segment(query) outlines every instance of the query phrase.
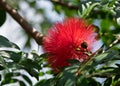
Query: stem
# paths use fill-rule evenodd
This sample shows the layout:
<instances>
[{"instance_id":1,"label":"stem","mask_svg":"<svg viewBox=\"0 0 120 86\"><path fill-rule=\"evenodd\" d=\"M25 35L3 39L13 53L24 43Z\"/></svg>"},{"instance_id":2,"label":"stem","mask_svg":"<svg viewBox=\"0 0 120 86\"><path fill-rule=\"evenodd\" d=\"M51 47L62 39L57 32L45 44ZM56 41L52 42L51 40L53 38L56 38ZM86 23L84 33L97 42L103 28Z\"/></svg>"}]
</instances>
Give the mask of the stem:
<instances>
[{"instance_id":1,"label":"stem","mask_svg":"<svg viewBox=\"0 0 120 86\"><path fill-rule=\"evenodd\" d=\"M19 23L24 30L34 38L37 43L37 44L41 45L42 43L43 38L43 34L40 33L27 22L20 14L7 3L6 0L0 0L0 6L8 12L13 18L14 19Z\"/></svg>"},{"instance_id":2,"label":"stem","mask_svg":"<svg viewBox=\"0 0 120 86\"><path fill-rule=\"evenodd\" d=\"M87 65L94 59L92 57L96 54L92 54L89 58L82 62L77 70L75 75L78 76L80 74L82 73L80 72L84 73L84 70Z\"/></svg>"},{"instance_id":3,"label":"stem","mask_svg":"<svg viewBox=\"0 0 120 86\"><path fill-rule=\"evenodd\" d=\"M93 56L94 56L98 54L103 53L102 51L104 50L102 49L104 46L103 44L100 49L99 49L91 55L90 54L89 58L82 62L77 70L76 75L76 76L80 74L77 73L80 72L84 71L84 68L93 60Z\"/></svg>"},{"instance_id":4,"label":"stem","mask_svg":"<svg viewBox=\"0 0 120 86\"><path fill-rule=\"evenodd\" d=\"M116 34L118 35L114 35L116 36L116 40L115 40L111 43L107 49L104 50L106 51L115 45L119 43L120 43L120 34Z\"/></svg>"}]
</instances>

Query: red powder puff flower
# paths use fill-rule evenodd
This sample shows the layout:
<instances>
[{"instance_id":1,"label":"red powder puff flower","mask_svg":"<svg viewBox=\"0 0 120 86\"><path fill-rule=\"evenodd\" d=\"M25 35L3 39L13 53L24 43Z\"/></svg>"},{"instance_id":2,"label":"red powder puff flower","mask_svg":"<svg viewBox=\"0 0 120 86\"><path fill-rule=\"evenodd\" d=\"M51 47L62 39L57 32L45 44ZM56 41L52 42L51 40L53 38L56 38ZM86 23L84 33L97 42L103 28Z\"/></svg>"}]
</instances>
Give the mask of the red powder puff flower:
<instances>
[{"instance_id":1,"label":"red powder puff flower","mask_svg":"<svg viewBox=\"0 0 120 86\"><path fill-rule=\"evenodd\" d=\"M96 37L97 35L95 31L94 32L94 27L91 25L87 25L86 22L81 19L75 18L69 18L71 19L67 19L63 22L60 22L56 24L51 28L48 31L48 33L45 38L43 44L43 48L46 53L49 53L48 62L48 63L51 64L52 69L56 71L60 69L65 66L68 66L69 64L67 60L70 59L75 59L80 61L84 61L85 59L89 57L88 52L91 52L92 46L92 44L96 41L97 41Z\"/></svg>"}]
</instances>

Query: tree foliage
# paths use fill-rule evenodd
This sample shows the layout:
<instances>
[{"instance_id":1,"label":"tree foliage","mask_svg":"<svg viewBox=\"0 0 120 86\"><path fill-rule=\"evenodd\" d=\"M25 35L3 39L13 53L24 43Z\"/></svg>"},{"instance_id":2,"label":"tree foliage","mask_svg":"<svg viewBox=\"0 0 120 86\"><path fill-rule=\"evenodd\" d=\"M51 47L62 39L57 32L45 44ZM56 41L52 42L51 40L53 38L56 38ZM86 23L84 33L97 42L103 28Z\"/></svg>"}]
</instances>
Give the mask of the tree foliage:
<instances>
[{"instance_id":1,"label":"tree foliage","mask_svg":"<svg viewBox=\"0 0 120 86\"><path fill-rule=\"evenodd\" d=\"M27 86L25 85L32 86L119 86L120 84L120 31L120 21L118 21L120 17L120 12L119 5L120 7L120 2L116 0L50 0L49 2L53 4L53 10L59 14L64 13L65 17L77 17L85 19L90 23L96 24L97 23L98 32L99 36L98 39L101 39L103 43L103 46L99 49L89 58L83 62L80 62L76 60L72 60L68 61L73 65L63 68L63 70L59 73L54 73L50 68L48 63L47 65L46 58L47 54L45 53L44 53L40 55L36 51L26 52L22 51L17 44L13 43L6 38L4 36L0 35L0 85L2 86L6 84L17 83L21 86ZM44 19L40 25L39 21L38 24L42 27L41 32L42 30L44 35L45 34L47 30L52 24L52 23L47 17L44 12L44 8L39 9L36 7L36 3L38 3L34 0L26 0L23 2L26 2L30 7L30 9L34 9L36 14L42 14ZM6 15L7 11L0 5L0 27L3 25L6 19ZM9 3L13 8L17 8L17 10L21 10L19 6L20 6L19 3L23 0L8 0L7 3ZM26 42L26 46L27 44L28 46L31 39L29 36ZM36 81L34 84L33 77ZM48 76L52 76L50 77L48 79ZM43 77L43 79L40 78Z\"/></svg>"}]
</instances>

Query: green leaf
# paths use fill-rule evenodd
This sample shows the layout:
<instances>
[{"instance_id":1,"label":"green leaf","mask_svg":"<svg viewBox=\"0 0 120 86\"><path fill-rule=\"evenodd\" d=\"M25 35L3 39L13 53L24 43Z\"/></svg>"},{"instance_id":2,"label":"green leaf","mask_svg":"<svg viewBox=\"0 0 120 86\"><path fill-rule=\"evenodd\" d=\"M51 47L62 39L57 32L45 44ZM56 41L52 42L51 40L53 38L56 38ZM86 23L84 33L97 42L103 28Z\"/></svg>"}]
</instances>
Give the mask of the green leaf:
<instances>
[{"instance_id":1,"label":"green leaf","mask_svg":"<svg viewBox=\"0 0 120 86\"><path fill-rule=\"evenodd\" d=\"M6 51L0 51L0 55L4 58L11 60L13 60L13 62L17 63L21 60L22 54L22 52L18 52L10 51L4 50Z\"/></svg>"},{"instance_id":2,"label":"green leaf","mask_svg":"<svg viewBox=\"0 0 120 86\"><path fill-rule=\"evenodd\" d=\"M74 78L70 78L67 80L66 81L64 85L65 86L74 86L75 84L75 80L76 82L75 78L74 76Z\"/></svg>"},{"instance_id":3,"label":"green leaf","mask_svg":"<svg viewBox=\"0 0 120 86\"><path fill-rule=\"evenodd\" d=\"M40 58L44 58L48 57L48 53L44 53L40 55Z\"/></svg>"},{"instance_id":4,"label":"green leaf","mask_svg":"<svg viewBox=\"0 0 120 86\"><path fill-rule=\"evenodd\" d=\"M0 65L0 70L6 69L4 67Z\"/></svg>"},{"instance_id":5,"label":"green leaf","mask_svg":"<svg viewBox=\"0 0 120 86\"><path fill-rule=\"evenodd\" d=\"M40 55L39 55L35 52L37 51L32 51L31 53L33 57L32 59L38 64L40 65L43 64L44 60L45 62L45 58L47 55L46 54L42 55L44 54ZM29 57L28 56L28 58L29 58Z\"/></svg>"},{"instance_id":6,"label":"green leaf","mask_svg":"<svg viewBox=\"0 0 120 86\"><path fill-rule=\"evenodd\" d=\"M3 25L6 19L6 11L0 8L0 27Z\"/></svg>"},{"instance_id":7,"label":"green leaf","mask_svg":"<svg viewBox=\"0 0 120 86\"><path fill-rule=\"evenodd\" d=\"M87 78L83 75L79 75L78 77L77 75L77 86L101 86L101 84L94 79L92 78Z\"/></svg>"},{"instance_id":8,"label":"green leaf","mask_svg":"<svg viewBox=\"0 0 120 86\"><path fill-rule=\"evenodd\" d=\"M26 84L22 81L18 80L20 85L21 86L26 86Z\"/></svg>"},{"instance_id":9,"label":"green leaf","mask_svg":"<svg viewBox=\"0 0 120 86\"><path fill-rule=\"evenodd\" d=\"M27 68L23 67L25 68L20 68L26 70L30 75L34 77L38 80L39 80L39 75L38 71L32 68L29 68L25 67Z\"/></svg>"},{"instance_id":10,"label":"green leaf","mask_svg":"<svg viewBox=\"0 0 120 86\"><path fill-rule=\"evenodd\" d=\"M30 77L25 76L27 75L22 74L22 77L28 82L30 86L32 86L32 81L28 78Z\"/></svg>"},{"instance_id":11,"label":"green leaf","mask_svg":"<svg viewBox=\"0 0 120 86\"><path fill-rule=\"evenodd\" d=\"M25 59L21 61L20 64L21 65L26 68L29 69L34 69L32 68L39 70L41 69L39 68L41 68L39 64L33 60L29 59Z\"/></svg>"},{"instance_id":12,"label":"green leaf","mask_svg":"<svg viewBox=\"0 0 120 86\"><path fill-rule=\"evenodd\" d=\"M93 57L95 62L99 63L100 62L110 53L104 53L102 54L101 54L97 56Z\"/></svg>"},{"instance_id":13,"label":"green leaf","mask_svg":"<svg viewBox=\"0 0 120 86\"><path fill-rule=\"evenodd\" d=\"M5 76L5 79L14 77L15 76L20 76L20 73L18 72L14 73L16 72L9 72L11 73L7 73Z\"/></svg>"},{"instance_id":14,"label":"green leaf","mask_svg":"<svg viewBox=\"0 0 120 86\"><path fill-rule=\"evenodd\" d=\"M39 76L44 76L44 72L39 72Z\"/></svg>"},{"instance_id":15,"label":"green leaf","mask_svg":"<svg viewBox=\"0 0 120 86\"><path fill-rule=\"evenodd\" d=\"M20 49L17 45L11 42L6 38L5 37L0 35L0 47L4 47L13 48Z\"/></svg>"},{"instance_id":16,"label":"green leaf","mask_svg":"<svg viewBox=\"0 0 120 86\"><path fill-rule=\"evenodd\" d=\"M120 86L120 80L116 81L111 85L114 86Z\"/></svg>"},{"instance_id":17,"label":"green leaf","mask_svg":"<svg viewBox=\"0 0 120 86\"><path fill-rule=\"evenodd\" d=\"M40 81L34 85L37 86L59 86L56 84L57 80L50 78L52 79L48 79L44 80L46 79Z\"/></svg>"},{"instance_id":18,"label":"green leaf","mask_svg":"<svg viewBox=\"0 0 120 86\"><path fill-rule=\"evenodd\" d=\"M101 4L99 3L95 2L97 3L92 3L92 4L88 2L84 3L86 4L82 4L80 8L81 8L79 12L78 10L78 14L81 18L85 18L88 17L93 8ZM86 5L86 6L85 7L85 5Z\"/></svg>"},{"instance_id":19,"label":"green leaf","mask_svg":"<svg viewBox=\"0 0 120 86\"><path fill-rule=\"evenodd\" d=\"M77 86L88 86L87 81L87 80L84 75L80 75L78 76L77 77Z\"/></svg>"},{"instance_id":20,"label":"green leaf","mask_svg":"<svg viewBox=\"0 0 120 86\"><path fill-rule=\"evenodd\" d=\"M120 68L120 64L114 64L117 66Z\"/></svg>"},{"instance_id":21,"label":"green leaf","mask_svg":"<svg viewBox=\"0 0 120 86\"><path fill-rule=\"evenodd\" d=\"M46 74L52 74L54 72L52 70L48 70L47 72L46 70Z\"/></svg>"},{"instance_id":22,"label":"green leaf","mask_svg":"<svg viewBox=\"0 0 120 86\"><path fill-rule=\"evenodd\" d=\"M73 65L74 64L79 64L79 66L81 62L78 60L74 59L71 59L67 60L69 63Z\"/></svg>"},{"instance_id":23,"label":"green leaf","mask_svg":"<svg viewBox=\"0 0 120 86\"><path fill-rule=\"evenodd\" d=\"M108 51L92 58L95 58L92 60L94 60L93 64L97 64L95 63L99 64L109 62L107 61L117 60L119 57L120 56L118 51L112 50L108 50Z\"/></svg>"},{"instance_id":24,"label":"green leaf","mask_svg":"<svg viewBox=\"0 0 120 86\"><path fill-rule=\"evenodd\" d=\"M112 82L112 77L108 78L105 80L104 86L110 86Z\"/></svg>"},{"instance_id":25,"label":"green leaf","mask_svg":"<svg viewBox=\"0 0 120 86\"><path fill-rule=\"evenodd\" d=\"M120 75L119 74L115 76L114 81L118 81L120 79Z\"/></svg>"},{"instance_id":26,"label":"green leaf","mask_svg":"<svg viewBox=\"0 0 120 86\"><path fill-rule=\"evenodd\" d=\"M19 80L15 79L7 78L8 79L4 79L1 83L1 86L5 85L6 84L14 83L18 81Z\"/></svg>"},{"instance_id":27,"label":"green leaf","mask_svg":"<svg viewBox=\"0 0 120 86\"><path fill-rule=\"evenodd\" d=\"M36 77L34 78L39 79L39 75L38 71L40 70L40 65L38 65L38 63L33 60L29 59L23 59L19 64L21 67L21 69L25 69L30 75Z\"/></svg>"},{"instance_id":28,"label":"green leaf","mask_svg":"<svg viewBox=\"0 0 120 86\"><path fill-rule=\"evenodd\" d=\"M88 86L101 86L101 84L94 79L92 78L87 78L87 80Z\"/></svg>"},{"instance_id":29,"label":"green leaf","mask_svg":"<svg viewBox=\"0 0 120 86\"><path fill-rule=\"evenodd\" d=\"M0 74L0 80L1 82L1 77L2 77Z\"/></svg>"},{"instance_id":30,"label":"green leaf","mask_svg":"<svg viewBox=\"0 0 120 86\"><path fill-rule=\"evenodd\" d=\"M17 63L21 60L22 56L22 52L14 52L8 51L8 55L9 54L11 59L16 63Z\"/></svg>"},{"instance_id":31,"label":"green leaf","mask_svg":"<svg viewBox=\"0 0 120 86\"><path fill-rule=\"evenodd\" d=\"M57 85L58 86L74 86L76 83L76 72L78 71L79 65L80 64L74 64L72 65L64 68L64 70L55 78L58 78Z\"/></svg>"},{"instance_id":32,"label":"green leaf","mask_svg":"<svg viewBox=\"0 0 120 86\"><path fill-rule=\"evenodd\" d=\"M112 0L109 4L110 8L111 7L115 4L116 0Z\"/></svg>"}]
</instances>

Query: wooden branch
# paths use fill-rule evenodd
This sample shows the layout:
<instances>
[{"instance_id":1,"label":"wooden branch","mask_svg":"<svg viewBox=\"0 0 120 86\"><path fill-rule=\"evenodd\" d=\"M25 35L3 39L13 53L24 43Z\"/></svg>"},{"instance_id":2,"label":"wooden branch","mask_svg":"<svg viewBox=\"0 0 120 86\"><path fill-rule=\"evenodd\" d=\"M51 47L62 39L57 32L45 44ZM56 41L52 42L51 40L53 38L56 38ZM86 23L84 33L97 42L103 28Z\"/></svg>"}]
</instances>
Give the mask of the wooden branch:
<instances>
[{"instance_id":1,"label":"wooden branch","mask_svg":"<svg viewBox=\"0 0 120 86\"><path fill-rule=\"evenodd\" d=\"M78 10L79 8L79 7L74 5L71 3L66 3L61 0L50 0L52 3L60 5L66 7L70 9L73 9Z\"/></svg>"},{"instance_id":2,"label":"wooden branch","mask_svg":"<svg viewBox=\"0 0 120 86\"><path fill-rule=\"evenodd\" d=\"M27 22L20 14L7 3L6 0L0 0L0 6L8 12L13 18L14 19L18 22L25 31L34 38L38 45L41 45L42 44L43 34L40 33Z\"/></svg>"}]
</instances>

